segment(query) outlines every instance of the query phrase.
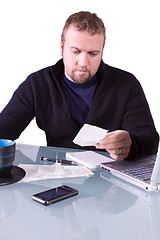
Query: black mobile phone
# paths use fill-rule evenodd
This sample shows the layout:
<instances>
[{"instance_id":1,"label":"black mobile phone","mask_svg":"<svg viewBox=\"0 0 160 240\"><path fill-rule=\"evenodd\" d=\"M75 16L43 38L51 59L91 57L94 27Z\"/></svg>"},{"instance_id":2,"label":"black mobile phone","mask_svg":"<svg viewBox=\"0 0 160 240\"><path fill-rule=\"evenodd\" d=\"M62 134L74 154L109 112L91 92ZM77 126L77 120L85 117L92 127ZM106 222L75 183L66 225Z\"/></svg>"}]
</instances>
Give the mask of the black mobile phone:
<instances>
[{"instance_id":1,"label":"black mobile phone","mask_svg":"<svg viewBox=\"0 0 160 240\"><path fill-rule=\"evenodd\" d=\"M32 199L42 204L47 206L59 201L73 196L78 194L78 190L65 185L63 185L52 189L50 189L46 191L35 194L32 197Z\"/></svg>"}]
</instances>

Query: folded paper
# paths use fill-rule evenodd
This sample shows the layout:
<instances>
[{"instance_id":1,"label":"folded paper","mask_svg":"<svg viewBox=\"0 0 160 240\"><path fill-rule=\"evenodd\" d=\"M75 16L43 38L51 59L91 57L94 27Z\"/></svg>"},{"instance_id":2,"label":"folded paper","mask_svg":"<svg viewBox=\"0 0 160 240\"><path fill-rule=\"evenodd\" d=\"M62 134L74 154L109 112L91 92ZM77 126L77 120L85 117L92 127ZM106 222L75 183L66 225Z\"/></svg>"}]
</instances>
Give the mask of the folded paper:
<instances>
[{"instance_id":1,"label":"folded paper","mask_svg":"<svg viewBox=\"0 0 160 240\"><path fill-rule=\"evenodd\" d=\"M79 145L82 146L95 146L99 141L105 137L108 131L108 130L95 126L88 124L84 124L82 128L80 130L76 136L73 141L74 143Z\"/></svg>"},{"instance_id":2,"label":"folded paper","mask_svg":"<svg viewBox=\"0 0 160 240\"><path fill-rule=\"evenodd\" d=\"M60 178L64 178L83 177L87 177L93 174L94 173L84 166L63 166L59 163L55 163L55 164L50 165L46 165L28 164L19 164L19 167L23 168L26 172L26 176L22 179L22 182L25 182L39 180L47 179Z\"/></svg>"}]
</instances>

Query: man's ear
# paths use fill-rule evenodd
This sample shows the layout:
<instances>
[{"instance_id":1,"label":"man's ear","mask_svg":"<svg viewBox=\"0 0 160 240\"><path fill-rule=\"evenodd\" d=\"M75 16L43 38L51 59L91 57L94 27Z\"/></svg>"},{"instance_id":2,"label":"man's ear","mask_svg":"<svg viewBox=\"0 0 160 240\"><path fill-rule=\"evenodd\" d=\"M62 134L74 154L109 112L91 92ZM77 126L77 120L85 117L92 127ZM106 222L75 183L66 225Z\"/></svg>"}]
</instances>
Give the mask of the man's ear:
<instances>
[{"instance_id":1,"label":"man's ear","mask_svg":"<svg viewBox=\"0 0 160 240\"><path fill-rule=\"evenodd\" d=\"M60 45L60 53L62 57L63 55L63 42L61 40Z\"/></svg>"}]
</instances>

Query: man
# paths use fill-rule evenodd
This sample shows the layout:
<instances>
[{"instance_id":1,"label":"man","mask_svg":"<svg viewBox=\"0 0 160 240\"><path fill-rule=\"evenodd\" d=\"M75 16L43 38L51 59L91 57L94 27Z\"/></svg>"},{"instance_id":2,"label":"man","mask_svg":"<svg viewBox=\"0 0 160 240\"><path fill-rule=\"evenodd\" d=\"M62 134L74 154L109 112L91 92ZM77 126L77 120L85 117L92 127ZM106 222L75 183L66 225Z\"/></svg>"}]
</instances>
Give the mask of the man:
<instances>
[{"instance_id":1,"label":"man","mask_svg":"<svg viewBox=\"0 0 160 240\"><path fill-rule=\"evenodd\" d=\"M88 12L79 12L72 15L67 19L62 33L61 42L61 54L63 59L57 62L54 66L48 67L30 75L19 87L15 92L11 100L0 115L0 134L1 138L16 139L27 126L34 117L36 117L37 125L45 132L47 140L47 145L52 146L62 147L81 148L72 142L81 127L86 123L109 129L109 133L97 143L96 148L90 147L83 149L101 150L105 150L109 152L112 158L117 160L125 158L131 158L143 156L156 153L158 147L159 137L153 122L149 107L140 84L132 74L126 72L109 66L102 61L103 50L105 43L105 28L101 19L95 14Z\"/></svg>"}]
</instances>

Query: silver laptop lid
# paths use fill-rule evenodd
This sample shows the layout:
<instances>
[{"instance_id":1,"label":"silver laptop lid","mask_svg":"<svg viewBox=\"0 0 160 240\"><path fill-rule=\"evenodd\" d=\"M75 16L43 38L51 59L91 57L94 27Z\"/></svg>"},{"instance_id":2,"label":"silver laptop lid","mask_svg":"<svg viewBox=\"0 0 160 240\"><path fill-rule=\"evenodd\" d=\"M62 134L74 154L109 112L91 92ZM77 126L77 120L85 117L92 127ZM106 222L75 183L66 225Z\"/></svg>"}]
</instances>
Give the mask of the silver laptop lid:
<instances>
[{"instance_id":1,"label":"silver laptop lid","mask_svg":"<svg viewBox=\"0 0 160 240\"><path fill-rule=\"evenodd\" d=\"M151 183L156 183L156 184L160 183L160 154L158 154L156 158L155 164L153 170L151 178Z\"/></svg>"}]
</instances>

